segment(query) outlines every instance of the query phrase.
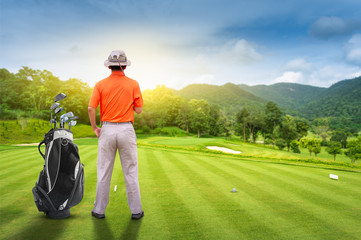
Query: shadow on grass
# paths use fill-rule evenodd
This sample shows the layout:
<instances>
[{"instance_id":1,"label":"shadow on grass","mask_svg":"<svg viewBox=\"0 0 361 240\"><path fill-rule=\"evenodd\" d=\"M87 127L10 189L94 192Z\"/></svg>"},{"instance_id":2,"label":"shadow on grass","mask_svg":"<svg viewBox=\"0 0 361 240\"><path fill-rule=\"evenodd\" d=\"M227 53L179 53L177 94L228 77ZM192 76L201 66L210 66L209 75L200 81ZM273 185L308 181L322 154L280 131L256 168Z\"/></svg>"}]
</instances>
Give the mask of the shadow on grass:
<instances>
[{"instance_id":1,"label":"shadow on grass","mask_svg":"<svg viewBox=\"0 0 361 240\"><path fill-rule=\"evenodd\" d=\"M25 227L22 231L15 234L12 238L13 239L56 239L60 238L65 229L67 225L68 220L66 220L72 217L70 216L69 218L63 219L52 219L46 216L47 215L42 215L31 220L27 227Z\"/></svg>"},{"instance_id":2,"label":"shadow on grass","mask_svg":"<svg viewBox=\"0 0 361 240\"><path fill-rule=\"evenodd\" d=\"M106 218L104 219L97 219L93 217L93 222L95 233L95 239L101 240L105 239L110 240L115 239L110 228Z\"/></svg>"},{"instance_id":3,"label":"shadow on grass","mask_svg":"<svg viewBox=\"0 0 361 240\"><path fill-rule=\"evenodd\" d=\"M133 240L137 239L142 220L131 220L129 221L127 226L119 238L116 238L113 234L106 219L95 219L94 217L93 221L95 232L95 239L101 240L105 239L109 240L116 239L122 239Z\"/></svg>"},{"instance_id":4,"label":"shadow on grass","mask_svg":"<svg viewBox=\"0 0 361 240\"><path fill-rule=\"evenodd\" d=\"M120 239L134 240L137 239L139 231L141 225L142 219L138 220L129 220L128 224L126 228L123 232L123 233L120 237Z\"/></svg>"}]
</instances>

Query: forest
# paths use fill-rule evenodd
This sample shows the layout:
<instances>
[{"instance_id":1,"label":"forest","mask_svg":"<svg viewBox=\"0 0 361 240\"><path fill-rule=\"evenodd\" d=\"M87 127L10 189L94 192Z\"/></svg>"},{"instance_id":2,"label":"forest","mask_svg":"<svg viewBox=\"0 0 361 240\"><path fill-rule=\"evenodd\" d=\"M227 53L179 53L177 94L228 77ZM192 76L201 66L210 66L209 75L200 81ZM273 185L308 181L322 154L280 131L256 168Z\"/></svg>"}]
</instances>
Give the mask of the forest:
<instances>
[{"instance_id":1,"label":"forest","mask_svg":"<svg viewBox=\"0 0 361 240\"><path fill-rule=\"evenodd\" d=\"M179 91L174 90L162 85L152 90L143 90L144 105L142 114L136 116L134 124L135 129L140 133L160 132L162 128L171 126L180 128L189 133L195 134L199 137L214 136L222 136L226 138L237 137L249 142L255 143L261 138L263 143L272 145L281 149L285 148L289 151L297 152L300 146L307 148L312 153L317 154L321 146L329 145L334 148L346 147L348 137L357 137L361 126L349 116L349 111L340 111L335 115L322 114L318 112L311 116L307 113L287 111L287 107L280 108L277 103L262 98L232 84L221 86L205 85L206 90L191 86ZM12 73L5 69L0 69L0 120L15 120L21 118L35 118L49 120L51 106L55 95L63 91L68 97L61 103L64 108L79 116L79 123L89 124L87 108L92 91L89 85L78 79L61 80L50 72L46 70L34 70L24 66L16 73ZM335 109L342 109L344 103L353 107L345 107L360 117L360 105L344 101L336 101L340 104ZM320 94L325 99L332 102L332 97L323 90ZM316 138L309 138L309 132L313 133ZM316 103L311 101L311 107L321 100L317 99ZM361 77L355 81L358 85L361 81ZM100 122L99 112L96 120ZM323 108L327 105L320 102ZM353 93L356 97L361 95Z\"/></svg>"}]
</instances>

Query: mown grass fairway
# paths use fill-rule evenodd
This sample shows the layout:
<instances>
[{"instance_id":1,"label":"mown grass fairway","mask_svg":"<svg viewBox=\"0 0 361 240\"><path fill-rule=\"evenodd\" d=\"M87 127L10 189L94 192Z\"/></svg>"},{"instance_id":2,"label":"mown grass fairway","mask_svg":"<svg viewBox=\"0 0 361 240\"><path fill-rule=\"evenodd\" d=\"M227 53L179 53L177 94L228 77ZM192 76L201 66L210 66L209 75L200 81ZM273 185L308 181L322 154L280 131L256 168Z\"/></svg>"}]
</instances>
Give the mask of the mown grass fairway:
<instances>
[{"instance_id":1,"label":"mown grass fairway","mask_svg":"<svg viewBox=\"0 0 361 240\"><path fill-rule=\"evenodd\" d=\"M139 157L139 173L143 207L146 216L140 221L131 221L125 193L124 183L118 156L114 167L109 205L106 212L106 218L101 221L90 216L95 196L97 144L96 139L77 140L82 162L85 166L85 194L82 202L71 209L71 217L63 220L54 220L37 211L31 191L43 166L43 161L35 147L3 147L0 152L1 214L1 230L0 239L361 239L361 174L358 169L340 170L306 164L302 165L289 164L271 159L244 158L237 156L147 145L140 145L138 149ZM339 175L339 181L329 179L329 173ZM182 146L189 144L191 140L187 138ZM232 194L232 188L236 188L237 192ZM112 191L117 184L117 192Z\"/></svg>"}]
</instances>

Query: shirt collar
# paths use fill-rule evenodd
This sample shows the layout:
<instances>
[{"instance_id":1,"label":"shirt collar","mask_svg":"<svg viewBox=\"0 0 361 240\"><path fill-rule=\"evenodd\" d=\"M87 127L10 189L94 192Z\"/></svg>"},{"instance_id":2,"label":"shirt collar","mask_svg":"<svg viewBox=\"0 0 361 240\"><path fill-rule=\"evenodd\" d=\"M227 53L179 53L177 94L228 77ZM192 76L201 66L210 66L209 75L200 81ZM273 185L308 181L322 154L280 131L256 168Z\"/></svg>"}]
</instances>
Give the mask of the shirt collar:
<instances>
[{"instance_id":1,"label":"shirt collar","mask_svg":"<svg viewBox=\"0 0 361 240\"><path fill-rule=\"evenodd\" d=\"M110 74L112 75L123 76L125 76L124 72L122 71L114 71Z\"/></svg>"}]
</instances>

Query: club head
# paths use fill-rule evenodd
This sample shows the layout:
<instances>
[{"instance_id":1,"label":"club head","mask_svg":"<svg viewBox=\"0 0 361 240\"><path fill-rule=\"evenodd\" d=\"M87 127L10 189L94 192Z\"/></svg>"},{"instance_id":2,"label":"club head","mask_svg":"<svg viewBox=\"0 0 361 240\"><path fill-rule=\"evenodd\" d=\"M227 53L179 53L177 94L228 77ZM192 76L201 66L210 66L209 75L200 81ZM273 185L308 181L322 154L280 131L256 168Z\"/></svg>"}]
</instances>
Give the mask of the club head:
<instances>
[{"instance_id":1,"label":"club head","mask_svg":"<svg viewBox=\"0 0 361 240\"><path fill-rule=\"evenodd\" d=\"M68 117L69 118L74 116L75 115L71 112L67 112L69 113L66 113L66 117Z\"/></svg>"},{"instance_id":2,"label":"club head","mask_svg":"<svg viewBox=\"0 0 361 240\"><path fill-rule=\"evenodd\" d=\"M59 119L60 119L60 128L64 128L65 118L67 118L66 114L62 114Z\"/></svg>"},{"instance_id":3,"label":"club head","mask_svg":"<svg viewBox=\"0 0 361 240\"><path fill-rule=\"evenodd\" d=\"M65 99L63 98L66 98L66 95L63 93L59 93L61 94L56 95L54 99L54 103L55 102Z\"/></svg>"},{"instance_id":4,"label":"club head","mask_svg":"<svg viewBox=\"0 0 361 240\"><path fill-rule=\"evenodd\" d=\"M56 108L54 112L55 114L55 115L64 110L63 109L61 106L60 108ZM63 115L64 115L64 114L63 113Z\"/></svg>"},{"instance_id":5,"label":"club head","mask_svg":"<svg viewBox=\"0 0 361 240\"><path fill-rule=\"evenodd\" d=\"M53 124L54 124L54 128L56 128L56 120L55 119L51 119L50 122L52 128L53 128Z\"/></svg>"},{"instance_id":6,"label":"club head","mask_svg":"<svg viewBox=\"0 0 361 240\"><path fill-rule=\"evenodd\" d=\"M50 109L53 110L59 107L60 103L54 103L52 104Z\"/></svg>"},{"instance_id":7,"label":"club head","mask_svg":"<svg viewBox=\"0 0 361 240\"><path fill-rule=\"evenodd\" d=\"M71 127L76 125L77 123L77 121L74 121L72 119L69 123L69 130L71 130Z\"/></svg>"}]
</instances>

